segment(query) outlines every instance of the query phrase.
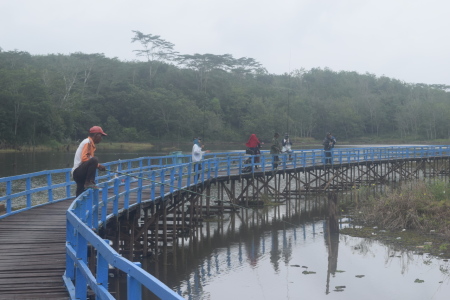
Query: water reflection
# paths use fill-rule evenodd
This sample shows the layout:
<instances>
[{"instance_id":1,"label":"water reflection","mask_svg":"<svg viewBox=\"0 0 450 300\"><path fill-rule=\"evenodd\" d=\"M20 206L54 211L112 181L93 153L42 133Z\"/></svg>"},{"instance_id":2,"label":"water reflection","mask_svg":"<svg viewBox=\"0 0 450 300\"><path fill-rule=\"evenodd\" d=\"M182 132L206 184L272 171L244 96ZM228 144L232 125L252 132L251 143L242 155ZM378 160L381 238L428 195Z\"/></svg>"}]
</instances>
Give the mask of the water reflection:
<instances>
[{"instance_id":1,"label":"water reflection","mask_svg":"<svg viewBox=\"0 0 450 300\"><path fill-rule=\"evenodd\" d=\"M186 299L363 299L446 299L450 291L448 262L438 259L396 249L373 240L360 239L340 234L328 234L328 224L323 221L326 212L319 203L323 203L321 199L302 199L297 211L287 213L287 207L295 207L288 204L264 210L242 210L239 214L227 215L220 219L204 223L204 227L198 229L192 237L179 240L177 245L162 252L157 261L150 259L143 260L143 267L182 295ZM157 299L151 295L145 294L145 299ZM125 288L122 284L118 294L123 294ZM415 279L424 280L419 284Z\"/></svg>"}]
</instances>

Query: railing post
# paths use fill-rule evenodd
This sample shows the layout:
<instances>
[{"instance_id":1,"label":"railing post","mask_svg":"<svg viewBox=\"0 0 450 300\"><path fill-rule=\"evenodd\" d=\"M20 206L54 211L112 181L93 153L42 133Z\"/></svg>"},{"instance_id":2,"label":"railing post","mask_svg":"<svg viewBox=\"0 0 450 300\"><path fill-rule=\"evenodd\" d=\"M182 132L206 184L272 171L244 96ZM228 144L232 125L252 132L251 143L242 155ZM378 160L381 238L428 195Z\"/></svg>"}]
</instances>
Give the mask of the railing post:
<instances>
[{"instance_id":1,"label":"railing post","mask_svg":"<svg viewBox=\"0 0 450 300\"><path fill-rule=\"evenodd\" d=\"M119 190L120 180L118 179L114 181L114 194L115 194L113 202L113 212L114 216L117 216L118 214L118 210L119 194Z\"/></svg>"},{"instance_id":2,"label":"railing post","mask_svg":"<svg viewBox=\"0 0 450 300\"><path fill-rule=\"evenodd\" d=\"M156 171L151 171L151 198L149 198L153 201L155 199L156 193Z\"/></svg>"},{"instance_id":3,"label":"railing post","mask_svg":"<svg viewBox=\"0 0 450 300\"><path fill-rule=\"evenodd\" d=\"M128 274L127 277L127 299L132 300L141 300L142 298L142 288L140 283L133 277ZM141 267L141 263L137 262L133 263L139 267Z\"/></svg>"},{"instance_id":4,"label":"railing post","mask_svg":"<svg viewBox=\"0 0 450 300\"><path fill-rule=\"evenodd\" d=\"M67 171L65 175L66 183L66 197L69 198L71 197L71 172L69 171Z\"/></svg>"},{"instance_id":5,"label":"railing post","mask_svg":"<svg viewBox=\"0 0 450 300\"><path fill-rule=\"evenodd\" d=\"M101 216L101 220L103 224L104 228L106 225L107 207L108 192L108 188L109 187L105 186L102 191L102 199ZM115 179L116 182L119 179Z\"/></svg>"},{"instance_id":6,"label":"railing post","mask_svg":"<svg viewBox=\"0 0 450 300\"><path fill-rule=\"evenodd\" d=\"M108 277L109 265L107 261L99 251L97 254L97 266L96 270L97 278L97 283L98 285L102 285L107 291L108 289ZM108 245L109 245L109 240L104 240Z\"/></svg>"},{"instance_id":7,"label":"railing post","mask_svg":"<svg viewBox=\"0 0 450 300\"><path fill-rule=\"evenodd\" d=\"M216 179L218 177L219 167L220 167L220 163L217 157L215 157L214 164L214 171Z\"/></svg>"},{"instance_id":8,"label":"railing post","mask_svg":"<svg viewBox=\"0 0 450 300\"><path fill-rule=\"evenodd\" d=\"M90 189L88 191L88 196L87 194L86 201L85 210L81 212L86 216L85 222L89 228L92 228L92 224L93 206L93 198L94 190Z\"/></svg>"},{"instance_id":9,"label":"railing post","mask_svg":"<svg viewBox=\"0 0 450 300\"><path fill-rule=\"evenodd\" d=\"M140 172L139 175L138 182L137 199L137 203L141 203L142 201L143 182L143 179L142 179L144 176L143 172Z\"/></svg>"},{"instance_id":10,"label":"railing post","mask_svg":"<svg viewBox=\"0 0 450 300\"><path fill-rule=\"evenodd\" d=\"M160 174L160 178L159 180L161 184L160 185L160 195L161 199L164 199L165 189L165 184L164 186L165 180L165 170L163 169L161 169Z\"/></svg>"},{"instance_id":11,"label":"railing post","mask_svg":"<svg viewBox=\"0 0 450 300\"><path fill-rule=\"evenodd\" d=\"M314 150L312 153L312 165L315 166L316 164L316 153Z\"/></svg>"},{"instance_id":12,"label":"railing post","mask_svg":"<svg viewBox=\"0 0 450 300\"><path fill-rule=\"evenodd\" d=\"M75 294L76 298L79 299L86 299L87 291L87 281L86 279L77 265L76 271ZM77 231L77 236L76 255L77 259L87 264L87 242L85 238Z\"/></svg>"},{"instance_id":13,"label":"railing post","mask_svg":"<svg viewBox=\"0 0 450 300\"><path fill-rule=\"evenodd\" d=\"M125 185L124 202L124 208L127 209L128 209L129 205L129 197L130 183L131 177L129 176L125 176Z\"/></svg>"},{"instance_id":14,"label":"railing post","mask_svg":"<svg viewBox=\"0 0 450 300\"><path fill-rule=\"evenodd\" d=\"M66 216L66 245L69 245L75 249L76 249L76 244L74 234L74 228L72 224L68 221ZM71 256L67 254L67 248L66 251L66 276L72 280L72 282L75 278L75 273L74 262L71 257Z\"/></svg>"},{"instance_id":15,"label":"railing post","mask_svg":"<svg viewBox=\"0 0 450 300\"><path fill-rule=\"evenodd\" d=\"M7 197L10 196L11 196L12 192L11 184L11 180L8 180L6 183L6 197L7 195L6 202L6 214L7 214L11 213L12 209L11 197Z\"/></svg>"},{"instance_id":16,"label":"railing post","mask_svg":"<svg viewBox=\"0 0 450 300\"><path fill-rule=\"evenodd\" d=\"M49 173L48 175L47 173L47 177L48 193L48 202L53 202L53 197L52 180L51 173Z\"/></svg>"},{"instance_id":17,"label":"railing post","mask_svg":"<svg viewBox=\"0 0 450 300\"><path fill-rule=\"evenodd\" d=\"M27 204L27 208L30 208L32 206L31 195L32 194L27 193L26 199L27 198L26 202ZM31 177L27 177L26 182L26 190L29 191L31 190Z\"/></svg>"},{"instance_id":18,"label":"railing post","mask_svg":"<svg viewBox=\"0 0 450 300\"><path fill-rule=\"evenodd\" d=\"M174 192L175 176L175 166L173 167L171 167L170 172L170 183L169 190L171 194Z\"/></svg>"},{"instance_id":19,"label":"railing post","mask_svg":"<svg viewBox=\"0 0 450 300\"><path fill-rule=\"evenodd\" d=\"M302 163L303 167L306 167L307 162L306 157L306 152L303 152L302 155Z\"/></svg>"},{"instance_id":20,"label":"railing post","mask_svg":"<svg viewBox=\"0 0 450 300\"><path fill-rule=\"evenodd\" d=\"M96 188L93 192L92 197L93 195L92 204L92 208L91 225L92 223L91 228L93 228L96 230L98 229L99 209L99 190L97 189Z\"/></svg>"}]
</instances>

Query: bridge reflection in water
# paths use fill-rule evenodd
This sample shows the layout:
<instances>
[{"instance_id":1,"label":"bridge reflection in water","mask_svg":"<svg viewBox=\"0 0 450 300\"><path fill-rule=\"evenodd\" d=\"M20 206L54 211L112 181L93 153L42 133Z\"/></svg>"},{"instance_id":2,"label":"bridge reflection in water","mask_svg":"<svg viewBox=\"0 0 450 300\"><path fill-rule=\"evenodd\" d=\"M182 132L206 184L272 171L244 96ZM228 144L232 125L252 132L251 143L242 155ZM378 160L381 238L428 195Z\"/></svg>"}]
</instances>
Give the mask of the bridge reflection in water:
<instances>
[{"instance_id":1,"label":"bridge reflection in water","mask_svg":"<svg viewBox=\"0 0 450 300\"><path fill-rule=\"evenodd\" d=\"M337 245L338 234L332 237L326 233L326 225L324 220L327 216L326 203L326 197L317 194L307 196L295 204L288 201L276 206L248 209L241 207L238 212L226 214L222 217L212 218L203 222L203 226L198 226L192 234L178 240L170 246L161 248L158 258L152 257L144 258L142 266L167 285L188 299L209 299L204 293L204 289L209 283L211 278L220 278L224 274L228 274L238 269L253 269L258 267L259 261L269 259L272 266L271 272L280 272L280 265L295 263L291 261L292 245L302 243L308 244L317 239L324 241L330 249L330 268L329 273L335 273L337 262ZM126 299L126 281L119 274L113 285L115 290L121 299ZM341 196L341 200L351 199L353 194ZM144 299L154 299L151 294L146 294ZM243 293L242 298L251 299ZM298 266L303 271L308 269ZM238 288L231 285L227 288ZM327 257L322 257L318 259L327 259ZM259 288L249 286L250 289ZM127 223L123 222L121 227Z\"/></svg>"},{"instance_id":2,"label":"bridge reflection in water","mask_svg":"<svg viewBox=\"0 0 450 300\"><path fill-rule=\"evenodd\" d=\"M179 238L173 247L162 247L158 257L143 258L143 267L187 299L329 299L360 299L368 294L374 294L386 299L444 299L450 290L450 277L444 273L450 270L449 262L399 250L392 246L383 246L374 241L355 238L337 234L328 234L326 218L326 196L307 195L295 211L291 211L286 204L269 208L253 209L240 209L239 213L226 214L224 217L203 222L204 227L197 227L195 233L185 238ZM117 293L118 299L126 299L124 277L116 276L111 286ZM414 282L417 277L435 284L418 290ZM357 194L349 192L338 196L343 202L353 201ZM340 219L340 226L350 226L346 217ZM158 299L152 295L144 293L144 299ZM343 296L334 298L328 293ZM379 186L370 191L376 193ZM437 284L443 280L446 284Z\"/></svg>"}]
</instances>

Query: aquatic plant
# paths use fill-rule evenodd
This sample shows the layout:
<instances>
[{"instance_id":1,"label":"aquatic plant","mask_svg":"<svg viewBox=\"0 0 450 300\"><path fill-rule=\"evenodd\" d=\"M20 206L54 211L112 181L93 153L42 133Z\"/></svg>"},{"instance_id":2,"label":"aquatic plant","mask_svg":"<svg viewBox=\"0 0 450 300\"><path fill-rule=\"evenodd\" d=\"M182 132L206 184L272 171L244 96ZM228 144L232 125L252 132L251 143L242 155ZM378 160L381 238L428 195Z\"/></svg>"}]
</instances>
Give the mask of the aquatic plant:
<instances>
[{"instance_id":1,"label":"aquatic plant","mask_svg":"<svg viewBox=\"0 0 450 300\"><path fill-rule=\"evenodd\" d=\"M424 181L416 180L418 181L406 182L395 188L390 187L383 193L369 195L365 192L365 198L360 197L358 205L359 218L369 226L378 226L381 228L392 230L411 229L426 232L437 232L450 238L450 219L450 183L441 180L437 180L428 183Z\"/></svg>"}]
</instances>

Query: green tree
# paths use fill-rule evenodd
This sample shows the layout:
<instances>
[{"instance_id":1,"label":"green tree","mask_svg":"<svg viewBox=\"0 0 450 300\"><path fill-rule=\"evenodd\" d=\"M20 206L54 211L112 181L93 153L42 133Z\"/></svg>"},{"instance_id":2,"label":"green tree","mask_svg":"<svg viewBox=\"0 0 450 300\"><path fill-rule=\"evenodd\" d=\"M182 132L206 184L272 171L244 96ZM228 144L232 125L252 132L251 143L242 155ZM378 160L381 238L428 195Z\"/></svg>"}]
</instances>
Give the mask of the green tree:
<instances>
[{"instance_id":1,"label":"green tree","mask_svg":"<svg viewBox=\"0 0 450 300\"><path fill-rule=\"evenodd\" d=\"M159 66L161 62L169 62L173 61L176 57L177 53L173 50L174 44L171 43L161 38L159 35L145 34L139 31L132 31L135 35L130 42L139 42L144 49L133 50L138 57L145 57L147 60L149 66L148 73L150 84L157 71Z\"/></svg>"}]
</instances>

